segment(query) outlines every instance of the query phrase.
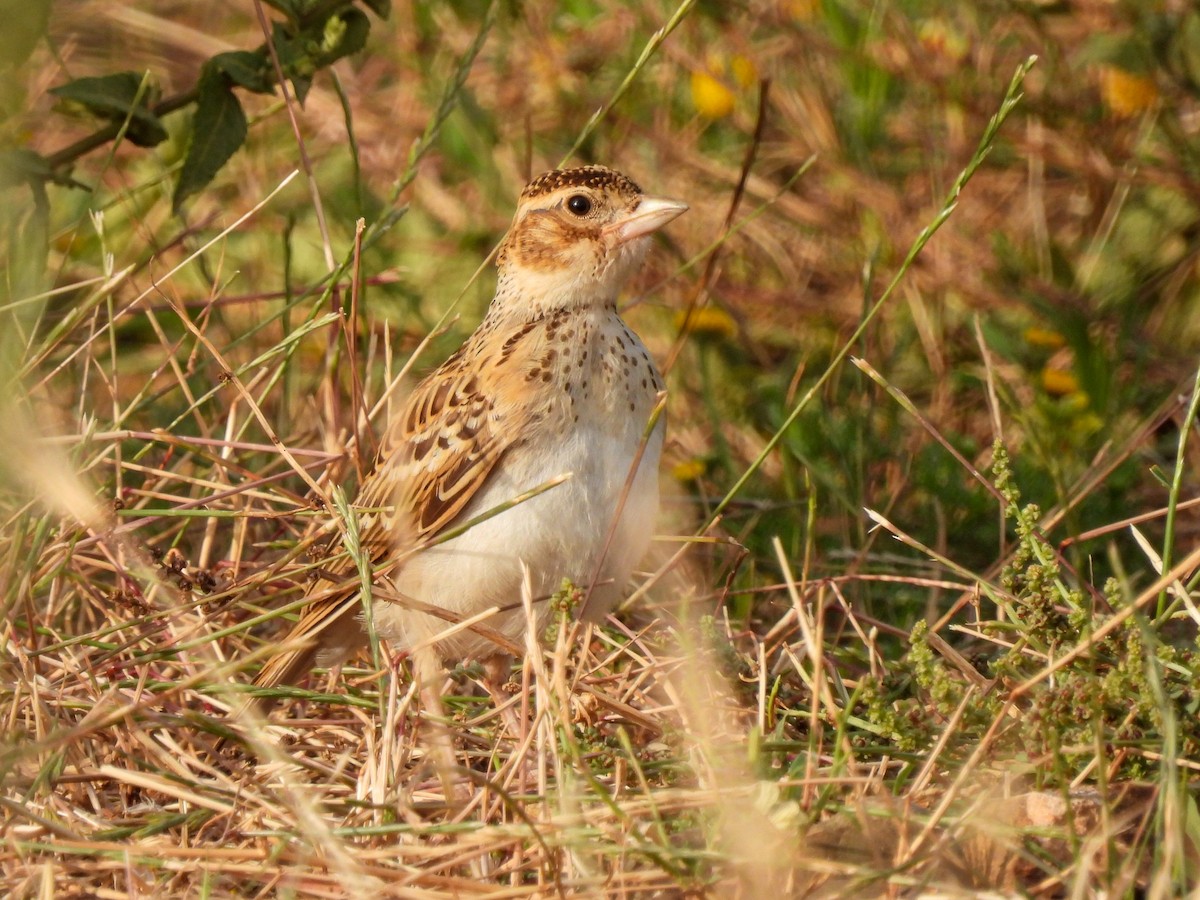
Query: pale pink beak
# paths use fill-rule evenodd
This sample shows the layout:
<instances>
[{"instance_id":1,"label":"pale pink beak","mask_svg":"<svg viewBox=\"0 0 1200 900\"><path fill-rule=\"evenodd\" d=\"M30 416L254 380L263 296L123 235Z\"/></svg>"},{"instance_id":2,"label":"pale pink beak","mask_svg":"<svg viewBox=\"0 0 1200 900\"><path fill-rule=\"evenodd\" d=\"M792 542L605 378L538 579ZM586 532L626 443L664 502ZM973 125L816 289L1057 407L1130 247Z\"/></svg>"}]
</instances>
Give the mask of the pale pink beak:
<instances>
[{"instance_id":1,"label":"pale pink beak","mask_svg":"<svg viewBox=\"0 0 1200 900\"><path fill-rule=\"evenodd\" d=\"M689 209L688 204L674 199L647 197L643 197L636 209L626 217L606 227L605 232L614 236L616 244L622 244L656 231Z\"/></svg>"}]
</instances>

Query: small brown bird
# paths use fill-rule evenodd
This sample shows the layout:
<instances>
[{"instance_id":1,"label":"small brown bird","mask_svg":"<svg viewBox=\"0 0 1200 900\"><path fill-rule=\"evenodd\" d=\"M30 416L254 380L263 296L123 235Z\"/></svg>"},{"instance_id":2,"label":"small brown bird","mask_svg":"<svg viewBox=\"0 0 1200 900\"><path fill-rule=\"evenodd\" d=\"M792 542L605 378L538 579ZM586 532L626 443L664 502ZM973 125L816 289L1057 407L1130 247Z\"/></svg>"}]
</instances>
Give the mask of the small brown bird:
<instances>
[{"instance_id":1,"label":"small brown bird","mask_svg":"<svg viewBox=\"0 0 1200 900\"><path fill-rule=\"evenodd\" d=\"M416 387L399 417L392 420L375 465L355 501L362 543L376 566L371 609L376 632L398 650L428 644L442 657L492 661L520 648L528 625L521 598L527 578L541 626L549 612L546 600L566 579L591 592L585 601L587 619L601 618L616 604L649 542L658 507L658 464L663 436L662 420L645 436L664 384L644 345L617 314L617 293L646 256L650 235L688 209L682 202L648 196L628 177L598 165L547 172L524 188L511 229L499 249L497 292L482 323L456 353ZM356 565L343 556L328 563L287 643L291 648L271 658L254 680L259 687L296 682L315 664L335 665L366 642ZM456 624L494 608L498 611L465 627ZM540 494L505 508L521 495L541 488Z\"/></svg>"}]
</instances>

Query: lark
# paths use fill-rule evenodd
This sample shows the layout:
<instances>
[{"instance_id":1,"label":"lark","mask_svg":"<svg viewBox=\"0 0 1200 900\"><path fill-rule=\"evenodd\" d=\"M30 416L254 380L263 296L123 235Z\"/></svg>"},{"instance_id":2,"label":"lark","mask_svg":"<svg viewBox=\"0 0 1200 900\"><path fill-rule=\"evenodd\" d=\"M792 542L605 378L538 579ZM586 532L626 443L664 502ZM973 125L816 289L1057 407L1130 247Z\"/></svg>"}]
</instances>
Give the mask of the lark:
<instances>
[{"instance_id":1,"label":"lark","mask_svg":"<svg viewBox=\"0 0 1200 900\"><path fill-rule=\"evenodd\" d=\"M364 482L355 503L361 538L374 567L370 616L377 633L399 651L427 645L443 658L474 658L492 664L521 649L529 624L522 598L528 591L540 629L549 613L547 599L568 579L586 592L582 615L591 621L605 616L620 599L651 538L659 501L657 472L665 420L658 416L663 381L647 349L617 314L618 293L646 255L652 234L688 209L683 202L646 195L630 178L600 165L549 171L524 187L511 228L498 251L497 291L481 324L456 353L417 386L389 427L372 473ZM358 568L343 555L327 564L282 652L270 659L255 680L260 687L297 682L315 665L335 665L367 642Z\"/></svg>"}]
</instances>

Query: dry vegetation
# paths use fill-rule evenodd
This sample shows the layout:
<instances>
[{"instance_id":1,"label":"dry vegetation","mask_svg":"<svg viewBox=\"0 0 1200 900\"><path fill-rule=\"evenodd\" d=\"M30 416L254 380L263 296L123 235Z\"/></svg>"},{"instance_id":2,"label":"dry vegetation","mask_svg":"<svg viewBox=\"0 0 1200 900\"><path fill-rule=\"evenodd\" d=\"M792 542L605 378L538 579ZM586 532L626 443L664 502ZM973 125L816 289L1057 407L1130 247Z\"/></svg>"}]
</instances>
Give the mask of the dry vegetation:
<instances>
[{"instance_id":1,"label":"dry vegetation","mask_svg":"<svg viewBox=\"0 0 1200 900\"><path fill-rule=\"evenodd\" d=\"M0 663L0 881L11 896L929 896L1183 896L1200 876L1200 682L1195 415L1200 288L1200 17L1181 2L955 3L950 2L574 3L401 3L373 22L365 50L318 73L302 108L275 95L242 96L252 122L244 148L174 216L170 194L190 139L188 108L164 116L169 138L152 150L111 141L71 158L73 184L48 184L44 200L3 169L0 331L0 581L4 650ZM492 286L480 264L503 233L524 178L558 163L578 143L573 159L609 163L694 210L670 228L630 298L629 317L670 371L667 514L632 601L601 630L556 625L513 673L512 702L496 710L469 665L445 673L438 707L380 653L287 692L275 719L219 750L248 677L279 638L334 530L337 489L351 496L395 396L447 354L477 321ZM162 98L188 92L207 58L264 41L253 2L58 3L27 64L0 68L0 145L55 155L98 127L46 91L79 76L148 70ZM1038 55L998 133L985 134L1019 68ZM12 16L9 41L42 6L33 0ZM963 171L972 175L953 210L946 201Z\"/></svg>"}]
</instances>

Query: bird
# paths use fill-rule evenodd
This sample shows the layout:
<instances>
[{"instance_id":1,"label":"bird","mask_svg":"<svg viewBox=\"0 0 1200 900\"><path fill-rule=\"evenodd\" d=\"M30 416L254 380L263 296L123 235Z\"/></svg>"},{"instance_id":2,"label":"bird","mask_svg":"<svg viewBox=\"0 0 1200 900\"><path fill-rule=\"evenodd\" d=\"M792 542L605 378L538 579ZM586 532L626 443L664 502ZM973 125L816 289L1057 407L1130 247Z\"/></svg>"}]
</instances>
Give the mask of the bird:
<instances>
[{"instance_id":1,"label":"bird","mask_svg":"<svg viewBox=\"0 0 1200 900\"><path fill-rule=\"evenodd\" d=\"M375 463L353 502L362 549L374 567L369 618L378 636L399 652L428 645L443 659L475 659L493 673L522 649L529 624L522 598L529 591L539 630L549 621L549 599L567 580L585 593L578 612L585 621L600 621L618 602L650 542L659 504L658 467L665 429L663 379L641 339L621 320L618 293L644 260L653 234L689 208L683 201L648 195L629 177L602 165L552 170L535 178L521 192L512 224L496 253L496 292L480 324L455 353L419 383L387 425ZM253 679L259 689L300 682L314 666L336 666L369 642L358 565L344 553L323 564L294 627Z\"/></svg>"}]
</instances>

